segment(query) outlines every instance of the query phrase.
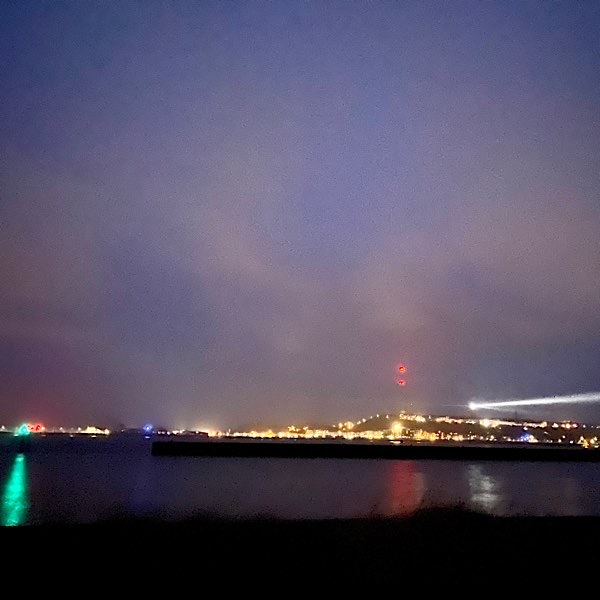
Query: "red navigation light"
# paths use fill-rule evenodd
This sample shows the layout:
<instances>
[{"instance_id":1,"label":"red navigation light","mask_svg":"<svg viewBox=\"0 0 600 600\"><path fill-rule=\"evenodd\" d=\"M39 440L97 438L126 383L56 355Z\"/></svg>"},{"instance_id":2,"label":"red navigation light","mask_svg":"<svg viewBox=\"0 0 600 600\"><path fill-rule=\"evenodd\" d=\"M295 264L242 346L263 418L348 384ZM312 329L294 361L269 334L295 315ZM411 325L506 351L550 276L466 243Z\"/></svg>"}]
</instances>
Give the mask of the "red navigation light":
<instances>
[{"instance_id":1,"label":"red navigation light","mask_svg":"<svg viewBox=\"0 0 600 600\"><path fill-rule=\"evenodd\" d=\"M403 365L399 365L398 370L400 373L404 373L406 370L405 366Z\"/></svg>"},{"instance_id":2,"label":"red navigation light","mask_svg":"<svg viewBox=\"0 0 600 600\"><path fill-rule=\"evenodd\" d=\"M399 380L398 381L398 385L403 386L406 384L406 381L402 379L401 379Z\"/></svg>"}]
</instances>

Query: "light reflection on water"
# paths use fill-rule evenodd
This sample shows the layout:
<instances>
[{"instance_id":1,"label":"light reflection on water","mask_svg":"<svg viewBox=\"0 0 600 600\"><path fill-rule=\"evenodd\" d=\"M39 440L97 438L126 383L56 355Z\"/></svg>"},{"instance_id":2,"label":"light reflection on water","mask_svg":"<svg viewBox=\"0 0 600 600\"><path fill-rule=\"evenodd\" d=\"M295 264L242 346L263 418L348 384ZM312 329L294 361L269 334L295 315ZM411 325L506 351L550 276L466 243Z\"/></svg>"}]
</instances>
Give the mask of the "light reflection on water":
<instances>
[{"instance_id":1,"label":"light reflection on water","mask_svg":"<svg viewBox=\"0 0 600 600\"><path fill-rule=\"evenodd\" d=\"M58 521L87 522L116 515L174 518L203 514L239 518L258 516L278 518L343 518L408 515L422 507L437 506L460 506L499 515L600 515L600 463L514 463L398 460L294 459L152 457L148 441L124 442L105 440L73 440L37 442L22 455L14 451L0 453L1 525L12 525Z\"/></svg>"},{"instance_id":2,"label":"light reflection on water","mask_svg":"<svg viewBox=\"0 0 600 600\"><path fill-rule=\"evenodd\" d=\"M392 461L389 466L389 470L387 479L389 484L386 497L387 502L383 513L390 516L399 515L408 515L414 512L421 507L424 497L424 475L416 468L415 461Z\"/></svg>"},{"instance_id":3,"label":"light reflection on water","mask_svg":"<svg viewBox=\"0 0 600 600\"><path fill-rule=\"evenodd\" d=\"M2 489L2 494L0 502L0 525L5 526L17 526L22 525L26 522L28 505L28 482L25 454L19 453L14 458L10 472L6 481Z\"/></svg>"},{"instance_id":4,"label":"light reflection on water","mask_svg":"<svg viewBox=\"0 0 600 600\"><path fill-rule=\"evenodd\" d=\"M484 473L482 465L478 464L470 464L467 469L467 474L470 491L470 501L475 508L494 513L498 511L500 500L500 496L498 488L498 481L491 476Z\"/></svg>"}]
</instances>

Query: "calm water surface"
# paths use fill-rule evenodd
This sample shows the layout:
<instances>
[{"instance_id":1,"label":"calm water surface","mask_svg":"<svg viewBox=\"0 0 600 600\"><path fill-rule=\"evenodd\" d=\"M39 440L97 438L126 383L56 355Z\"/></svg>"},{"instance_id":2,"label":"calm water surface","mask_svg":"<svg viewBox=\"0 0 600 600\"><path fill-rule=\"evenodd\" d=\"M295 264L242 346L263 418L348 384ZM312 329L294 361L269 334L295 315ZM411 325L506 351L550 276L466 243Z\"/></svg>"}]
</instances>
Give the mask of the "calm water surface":
<instances>
[{"instance_id":1,"label":"calm water surface","mask_svg":"<svg viewBox=\"0 0 600 600\"><path fill-rule=\"evenodd\" d=\"M18 453L12 437L0 437L0 525L33 524L58 521L89 522L117 515L174 519L201 514L235 517L266 516L281 518L347 518L351 517L407 515L421 507L461 505L499 515L600 515L600 463L527 463L388 460L155 457L150 454L151 441L142 439L38 438L25 453Z\"/></svg>"}]
</instances>

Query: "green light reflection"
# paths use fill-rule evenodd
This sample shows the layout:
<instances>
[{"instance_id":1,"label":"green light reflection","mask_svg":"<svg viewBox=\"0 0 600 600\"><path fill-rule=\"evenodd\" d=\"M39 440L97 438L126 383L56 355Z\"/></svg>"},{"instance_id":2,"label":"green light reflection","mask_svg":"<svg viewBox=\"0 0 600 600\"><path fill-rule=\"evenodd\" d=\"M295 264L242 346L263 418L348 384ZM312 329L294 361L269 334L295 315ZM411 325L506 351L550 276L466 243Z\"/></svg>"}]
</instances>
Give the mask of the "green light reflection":
<instances>
[{"instance_id":1,"label":"green light reflection","mask_svg":"<svg viewBox=\"0 0 600 600\"><path fill-rule=\"evenodd\" d=\"M2 491L0 510L0 526L16 526L23 525L26 521L28 505L27 473L25 455L20 452L15 458L8 478Z\"/></svg>"}]
</instances>

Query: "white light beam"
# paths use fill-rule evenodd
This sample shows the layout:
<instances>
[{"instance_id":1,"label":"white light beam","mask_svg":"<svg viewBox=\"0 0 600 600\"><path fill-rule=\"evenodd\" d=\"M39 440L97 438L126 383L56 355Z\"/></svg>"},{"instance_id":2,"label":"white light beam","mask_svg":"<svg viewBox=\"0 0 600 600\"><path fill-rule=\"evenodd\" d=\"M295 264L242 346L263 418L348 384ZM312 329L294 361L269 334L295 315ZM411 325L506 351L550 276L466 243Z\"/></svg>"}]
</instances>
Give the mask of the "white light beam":
<instances>
[{"instance_id":1,"label":"white light beam","mask_svg":"<svg viewBox=\"0 0 600 600\"><path fill-rule=\"evenodd\" d=\"M470 410L523 406L562 404L593 402L600 401L600 392L590 392L588 393L578 394L528 399L513 399L502 401L471 401L468 406Z\"/></svg>"}]
</instances>

